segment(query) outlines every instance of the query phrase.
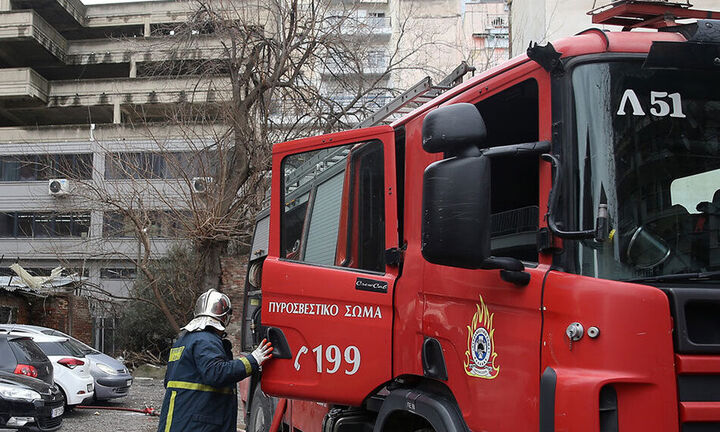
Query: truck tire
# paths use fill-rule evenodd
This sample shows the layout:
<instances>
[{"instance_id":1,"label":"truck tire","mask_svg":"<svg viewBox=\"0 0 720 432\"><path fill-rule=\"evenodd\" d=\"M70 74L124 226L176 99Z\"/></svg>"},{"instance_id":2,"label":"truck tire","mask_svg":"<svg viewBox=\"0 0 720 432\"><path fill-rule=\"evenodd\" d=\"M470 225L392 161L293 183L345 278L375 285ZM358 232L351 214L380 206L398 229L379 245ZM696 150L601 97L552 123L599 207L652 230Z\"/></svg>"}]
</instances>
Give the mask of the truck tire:
<instances>
[{"instance_id":1,"label":"truck tire","mask_svg":"<svg viewBox=\"0 0 720 432\"><path fill-rule=\"evenodd\" d=\"M247 428L247 432L265 432L269 431L273 417L273 404L270 398L261 390L260 385L257 385L255 389L250 407L250 413Z\"/></svg>"}]
</instances>

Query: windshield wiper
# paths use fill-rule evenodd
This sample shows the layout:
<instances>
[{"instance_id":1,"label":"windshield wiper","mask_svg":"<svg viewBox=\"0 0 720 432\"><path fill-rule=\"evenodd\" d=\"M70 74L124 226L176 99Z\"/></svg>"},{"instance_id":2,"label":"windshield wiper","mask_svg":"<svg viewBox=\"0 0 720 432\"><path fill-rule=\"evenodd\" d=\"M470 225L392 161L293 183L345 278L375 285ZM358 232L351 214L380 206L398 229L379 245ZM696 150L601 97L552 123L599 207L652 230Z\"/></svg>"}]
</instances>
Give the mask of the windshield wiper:
<instances>
[{"instance_id":1,"label":"windshield wiper","mask_svg":"<svg viewBox=\"0 0 720 432\"><path fill-rule=\"evenodd\" d=\"M711 271L707 272L684 273L664 275L645 277L632 278L621 280L624 282L667 282L676 281L699 280L711 280L720 279L720 271Z\"/></svg>"}]
</instances>

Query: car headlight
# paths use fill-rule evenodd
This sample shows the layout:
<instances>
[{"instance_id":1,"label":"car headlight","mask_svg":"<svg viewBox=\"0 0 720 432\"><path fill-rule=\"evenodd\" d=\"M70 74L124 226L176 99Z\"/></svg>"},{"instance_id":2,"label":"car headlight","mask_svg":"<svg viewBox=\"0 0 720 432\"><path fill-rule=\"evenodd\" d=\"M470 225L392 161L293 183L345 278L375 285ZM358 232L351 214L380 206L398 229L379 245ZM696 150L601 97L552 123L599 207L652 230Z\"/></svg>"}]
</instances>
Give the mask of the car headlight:
<instances>
[{"instance_id":1,"label":"car headlight","mask_svg":"<svg viewBox=\"0 0 720 432\"><path fill-rule=\"evenodd\" d=\"M7 399L15 399L29 401L33 401L41 399L41 395L35 391L14 386L5 384L0 384L0 396Z\"/></svg>"},{"instance_id":2,"label":"car headlight","mask_svg":"<svg viewBox=\"0 0 720 432\"><path fill-rule=\"evenodd\" d=\"M119 373L116 370L109 366L105 364L101 363L97 363L96 365L98 369L107 374L116 375Z\"/></svg>"}]
</instances>

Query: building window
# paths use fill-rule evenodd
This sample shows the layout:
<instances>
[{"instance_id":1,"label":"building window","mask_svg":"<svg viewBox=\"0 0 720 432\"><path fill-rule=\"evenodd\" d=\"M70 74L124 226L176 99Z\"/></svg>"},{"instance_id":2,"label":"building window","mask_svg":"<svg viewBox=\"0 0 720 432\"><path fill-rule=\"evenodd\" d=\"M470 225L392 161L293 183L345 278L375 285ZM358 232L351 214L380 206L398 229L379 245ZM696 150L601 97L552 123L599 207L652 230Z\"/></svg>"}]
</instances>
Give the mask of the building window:
<instances>
[{"instance_id":1,"label":"building window","mask_svg":"<svg viewBox=\"0 0 720 432\"><path fill-rule=\"evenodd\" d=\"M0 324L12 324L17 323L17 318L18 308L13 306L0 306Z\"/></svg>"},{"instance_id":2,"label":"building window","mask_svg":"<svg viewBox=\"0 0 720 432\"><path fill-rule=\"evenodd\" d=\"M41 181L53 178L67 178L88 180L92 177L92 153L82 154L53 154L31 155L12 155L0 156L0 181Z\"/></svg>"},{"instance_id":3,"label":"building window","mask_svg":"<svg viewBox=\"0 0 720 432\"><path fill-rule=\"evenodd\" d=\"M106 155L105 172L106 179L127 179L136 178L151 179L163 177L164 159L160 154L146 153L112 153Z\"/></svg>"},{"instance_id":4,"label":"building window","mask_svg":"<svg viewBox=\"0 0 720 432\"><path fill-rule=\"evenodd\" d=\"M389 65L389 57L385 50L369 50L367 54L367 66L373 71L380 72L384 72Z\"/></svg>"},{"instance_id":5,"label":"building window","mask_svg":"<svg viewBox=\"0 0 720 432\"><path fill-rule=\"evenodd\" d=\"M46 212L30 213L12 212L14 213L0 213L0 237L33 237L37 238L52 237L87 237L90 229L90 213L62 214Z\"/></svg>"},{"instance_id":6,"label":"building window","mask_svg":"<svg viewBox=\"0 0 720 432\"><path fill-rule=\"evenodd\" d=\"M119 280L132 280L136 278L136 270L133 268L102 268L100 271L100 279Z\"/></svg>"},{"instance_id":7,"label":"building window","mask_svg":"<svg viewBox=\"0 0 720 432\"><path fill-rule=\"evenodd\" d=\"M150 237L161 238L175 238L182 237L186 230L185 225L182 221L191 220L192 214L189 212L165 211L148 211L141 216L146 225L145 229ZM103 237L113 238L132 237L136 237L137 227L129 215L118 212L107 212L104 214Z\"/></svg>"},{"instance_id":8,"label":"building window","mask_svg":"<svg viewBox=\"0 0 720 432\"><path fill-rule=\"evenodd\" d=\"M213 152L202 151L196 152L135 153L106 153L105 174L105 179L173 179L214 176L216 165Z\"/></svg>"}]
</instances>

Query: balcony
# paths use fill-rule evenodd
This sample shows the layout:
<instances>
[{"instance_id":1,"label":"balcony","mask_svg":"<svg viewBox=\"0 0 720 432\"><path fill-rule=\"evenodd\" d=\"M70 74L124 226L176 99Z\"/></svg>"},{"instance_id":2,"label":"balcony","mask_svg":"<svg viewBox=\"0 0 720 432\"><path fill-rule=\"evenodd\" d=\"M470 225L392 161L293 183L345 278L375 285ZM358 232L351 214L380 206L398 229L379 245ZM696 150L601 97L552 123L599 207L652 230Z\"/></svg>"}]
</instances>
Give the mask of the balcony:
<instances>
[{"instance_id":1,"label":"balcony","mask_svg":"<svg viewBox=\"0 0 720 432\"><path fill-rule=\"evenodd\" d=\"M19 258L21 260L56 260L60 257L64 260L96 259L103 260L109 260L113 259L124 260L128 258L137 256L138 244L137 239L119 239L115 240L83 238L46 238L42 239L34 238L0 238L0 246L6 255ZM167 254L170 249L182 241L175 239L154 239L151 243L151 257L155 259Z\"/></svg>"},{"instance_id":2,"label":"balcony","mask_svg":"<svg viewBox=\"0 0 720 432\"><path fill-rule=\"evenodd\" d=\"M355 65L349 65L336 61L328 60L325 65L324 74L336 75L377 75L385 73L389 67L390 63L390 59L389 56L376 56L371 53L363 63L360 70L356 70Z\"/></svg>"},{"instance_id":3,"label":"balcony","mask_svg":"<svg viewBox=\"0 0 720 432\"><path fill-rule=\"evenodd\" d=\"M29 68L15 68L13 69L4 69L0 70L0 100L6 100L25 101L36 104L45 104L48 100L49 86L47 81L33 70Z\"/></svg>"},{"instance_id":4,"label":"balcony","mask_svg":"<svg viewBox=\"0 0 720 432\"><path fill-rule=\"evenodd\" d=\"M0 40L2 44L0 51L0 66L4 67L13 66L28 66L36 64L45 64L52 65L64 61L67 49L67 41L62 35L38 14L32 11L19 11L7 12L0 14Z\"/></svg>"},{"instance_id":5,"label":"balcony","mask_svg":"<svg viewBox=\"0 0 720 432\"><path fill-rule=\"evenodd\" d=\"M392 25L390 17L356 17L352 18L344 17L329 17L326 24L331 29L333 29L343 35L348 36L366 37L371 36L390 36L392 33Z\"/></svg>"}]
</instances>

